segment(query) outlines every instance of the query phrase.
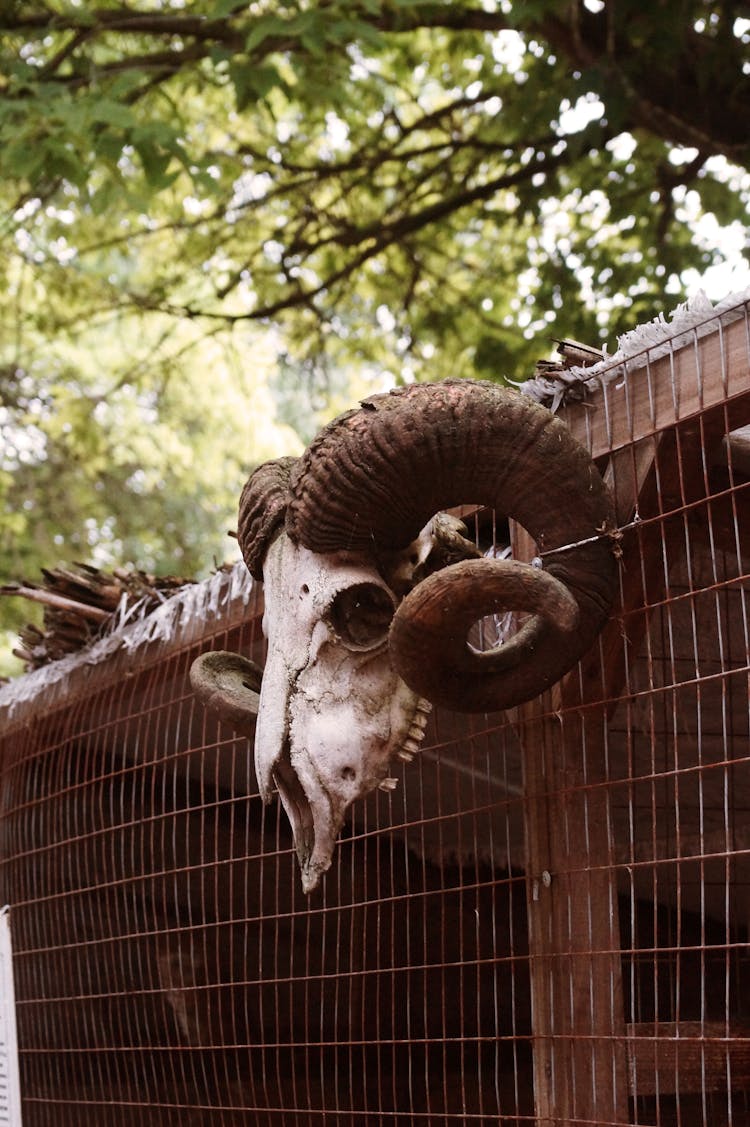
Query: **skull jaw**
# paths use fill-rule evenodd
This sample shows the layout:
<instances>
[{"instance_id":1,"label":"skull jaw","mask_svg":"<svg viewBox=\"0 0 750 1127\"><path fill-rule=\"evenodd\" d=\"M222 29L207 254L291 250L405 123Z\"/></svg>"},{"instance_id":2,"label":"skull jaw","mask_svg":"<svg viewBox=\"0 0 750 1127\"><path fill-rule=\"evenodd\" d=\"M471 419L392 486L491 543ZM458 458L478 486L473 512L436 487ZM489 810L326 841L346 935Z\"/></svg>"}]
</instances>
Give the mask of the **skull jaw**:
<instances>
[{"instance_id":1,"label":"skull jaw","mask_svg":"<svg viewBox=\"0 0 750 1127\"><path fill-rule=\"evenodd\" d=\"M343 824L345 811L334 809L334 805L320 787L318 794L311 797L305 791L296 772L292 766L288 753L277 762L273 772L273 779L291 827L300 870L303 893L308 894L317 889L321 877L330 867L338 834Z\"/></svg>"},{"instance_id":2,"label":"skull jaw","mask_svg":"<svg viewBox=\"0 0 750 1127\"><path fill-rule=\"evenodd\" d=\"M318 887L320 878L330 867L337 839L351 804L376 788L387 774L392 751L388 709L378 708L369 716L359 697L360 709L356 708L351 698L333 700L306 693L305 675L298 682L298 694L290 701L289 764L299 789L289 791L289 774L280 780L289 797L294 797L294 812L291 819L305 893ZM285 799L284 790L280 788L281 798Z\"/></svg>"},{"instance_id":3,"label":"skull jaw","mask_svg":"<svg viewBox=\"0 0 750 1127\"><path fill-rule=\"evenodd\" d=\"M289 727L281 746L277 745L272 762L263 763L263 774L270 784L264 791L265 800L270 801L275 786L291 825L304 893L316 890L323 874L330 868L337 840L350 806L379 786L391 788L396 782L387 778L390 764L396 753L408 758L417 750L423 733L429 705L416 696L403 682L397 682L379 705L369 701L371 711L365 710L363 723L361 698L356 713L351 700L332 702L328 700L324 709L302 693L294 694L288 704Z\"/></svg>"}]
</instances>

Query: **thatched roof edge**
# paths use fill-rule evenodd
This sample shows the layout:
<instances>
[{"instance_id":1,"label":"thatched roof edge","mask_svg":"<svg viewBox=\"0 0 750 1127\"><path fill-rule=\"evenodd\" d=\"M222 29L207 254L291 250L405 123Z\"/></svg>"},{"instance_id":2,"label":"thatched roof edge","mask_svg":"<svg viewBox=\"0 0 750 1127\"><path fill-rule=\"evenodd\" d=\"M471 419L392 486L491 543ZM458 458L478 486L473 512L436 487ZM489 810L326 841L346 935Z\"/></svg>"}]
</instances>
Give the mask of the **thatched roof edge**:
<instances>
[{"instance_id":1,"label":"thatched roof edge","mask_svg":"<svg viewBox=\"0 0 750 1127\"><path fill-rule=\"evenodd\" d=\"M167 650L175 650L244 617L255 585L241 560L230 569L219 571L204 581L187 586L144 618L116 629L84 649L26 674L0 687L0 723L21 720L28 708L39 709L41 700L46 711L61 703L72 691L78 692L90 682L98 681L96 670L105 662L111 664L113 658L118 658L118 676L124 676L143 666L156 650L160 656Z\"/></svg>"},{"instance_id":2,"label":"thatched roof edge","mask_svg":"<svg viewBox=\"0 0 750 1127\"><path fill-rule=\"evenodd\" d=\"M660 357L676 352L700 338L717 331L720 324L725 326L745 316L750 299L750 288L731 294L714 305L701 289L686 302L679 305L665 317L664 313L624 334L619 338L616 352L594 365L584 367L574 366L554 374L534 377L517 385L520 391L555 411L569 401L580 401L599 387L624 378L652 363Z\"/></svg>"}]
</instances>

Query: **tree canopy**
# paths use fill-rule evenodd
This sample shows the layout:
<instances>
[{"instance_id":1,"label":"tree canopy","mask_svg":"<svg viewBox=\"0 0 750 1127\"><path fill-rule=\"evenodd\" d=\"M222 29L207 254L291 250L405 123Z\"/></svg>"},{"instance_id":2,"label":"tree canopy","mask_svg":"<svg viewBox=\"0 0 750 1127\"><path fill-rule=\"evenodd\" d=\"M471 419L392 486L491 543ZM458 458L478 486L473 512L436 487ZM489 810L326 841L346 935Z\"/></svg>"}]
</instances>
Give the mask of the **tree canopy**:
<instances>
[{"instance_id":1,"label":"tree canopy","mask_svg":"<svg viewBox=\"0 0 750 1127\"><path fill-rule=\"evenodd\" d=\"M687 280L747 243L750 152L750 5L728 0L570 0L415 0L104 0L10 0L0 5L0 269L5 298L0 314L1 582L63 558L131 559L158 571L198 572L227 553L223 538L244 473L260 459L301 448L324 416L384 381L446 377L524 378L558 333L597 343L679 301Z\"/></svg>"}]
</instances>

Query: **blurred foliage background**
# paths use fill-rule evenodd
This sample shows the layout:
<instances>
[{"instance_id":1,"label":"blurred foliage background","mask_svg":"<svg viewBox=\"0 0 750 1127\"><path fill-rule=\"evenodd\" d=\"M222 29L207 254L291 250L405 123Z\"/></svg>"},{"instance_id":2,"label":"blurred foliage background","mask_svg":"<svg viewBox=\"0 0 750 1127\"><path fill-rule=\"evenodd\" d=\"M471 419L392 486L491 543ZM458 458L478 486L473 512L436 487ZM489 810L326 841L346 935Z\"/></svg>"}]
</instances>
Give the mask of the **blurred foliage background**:
<instances>
[{"instance_id":1,"label":"blurred foliage background","mask_svg":"<svg viewBox=\"0 0 750 1127\"><path fill-rule=\"evenodd\" d=\"M0 4L0 483L0 581L36 577L40 567L83 558L103 566L130 562L153 572L201 576L232 555L236 498L248 470L267 457L299 452L323 421L366 394L404 381L462 376L500 380L526 378L558 334L598 344L674 305L700 284L715 298L747 284L750 141L750 5L727 0L474 0L258 0L250 5L230 0L6 0ZM18 599L0 599L1 673L19 671L9 653L14 631L35 612Z\"/></svg>"}]
</instances>

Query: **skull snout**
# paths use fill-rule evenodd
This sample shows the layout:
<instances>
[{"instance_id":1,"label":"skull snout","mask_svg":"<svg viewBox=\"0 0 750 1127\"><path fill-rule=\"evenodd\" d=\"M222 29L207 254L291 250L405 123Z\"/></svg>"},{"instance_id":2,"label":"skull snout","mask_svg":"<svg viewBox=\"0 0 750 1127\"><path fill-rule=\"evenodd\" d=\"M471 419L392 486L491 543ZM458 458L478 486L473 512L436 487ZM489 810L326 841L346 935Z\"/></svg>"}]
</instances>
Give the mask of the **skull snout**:
<instances>
[{"instance_id":1,"label":"skull snout","mask_svg":"<svg viewBox=\"0 0 750 1127\"><path fill-rule=\"evenodd\" d=\"M275 786L291 819L306 890L312 889L329 865L337 836L350 804L383 781L402 733L394 734L391 704L398 679L388 657L388 635L398 601L373 565L343 553L317 556L282 534L270 547L264 565L265 614L264 625L269 647L261 692L260 713L255 742L256 773L266 800Z\"/></svg>"}]
</instances>

